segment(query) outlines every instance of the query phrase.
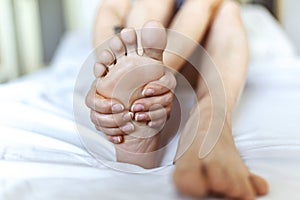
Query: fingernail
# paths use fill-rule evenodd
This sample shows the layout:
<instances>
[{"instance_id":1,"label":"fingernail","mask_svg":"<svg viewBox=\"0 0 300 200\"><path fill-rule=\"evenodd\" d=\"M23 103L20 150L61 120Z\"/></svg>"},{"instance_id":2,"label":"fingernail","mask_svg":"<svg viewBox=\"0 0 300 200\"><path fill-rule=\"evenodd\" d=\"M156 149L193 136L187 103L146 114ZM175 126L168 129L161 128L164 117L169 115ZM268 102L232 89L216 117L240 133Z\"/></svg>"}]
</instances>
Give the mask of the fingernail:
<instances>
[{"instance_id":1,"label":"fingernail","mask_svg":"<svg viewBox=\"0 0 300 200\"><path fill-rule=\"evenodd\" d=\"M134 129L134 128L133 124L128 124L126 125L122 127L121 126L121 130L125 132L126 133L132 132Z\"/></svg>"},{"instance_id":2,"label":"fingernail","mask_svg":"<svg viewBox=\"0 0 300 200\"><path fill-rule=\"evenodd\" d=\"M131 121L134 115L132 112L130 112L126 113L123 117L123 120L126 121Z\"/></svg>"},{"instance_id":3,"label":"fingernail","mask_svg":"<svg viewBox=\"0 0 300 200\"><path fill-rule=\"evenodd\" d=\"M145 89L147 90L143 90L142 95L145 96L149 96L154 95L154 92L156 92L152 89Z\"/></svg>"},{"instance_id":4,"label":"fingernail","mask_svg":"<svg viewBox=\"0 0 300 200\"><path fill-rule=\"evenodd\" d=\"M136 112L142 111L146 108L141 104L136 104L132 106L131 111Z\"/></svg>"},{"instance_id":5,"label":"fingernail","mask_svg":"<svg viewBox=\"0 0 300 200\"><path fill-rule=\"evenodd\" d=\"M147 116L145 116L147 115L143 113L141 114L137 114L135 115L135 119L136 121L145 120Z\"/></svg>"},{"instance_id":6,"label":"fingernail","mask_svg":"<svg viewBox=\"0 0 300 200\"><path fill-rule=\"evenodd\" d=\"M148 124L149 127L152 127L153 126L153 122L151 120Z\"/></svg>"},{"instance_id":7,"label":"fingernail","mask_svg":"<svg viewBox=\"0 0 300 200\"><path fill-rule=\"evenodd\" d=\"M118 144L119 144L123 141L122 140L121 136L115 136L117 137L112 137L113 143Z\"/></svg>"},{"instance_id":8,"label":"fingernail","mask_svg":"<svg viewBox=\"0 0 300 200\"><path fill-rule=\"evenodd\" d=\"M120 104L114 104L112 107L112 112L115 113L122 112L124 110L124 106Z\"/></svg>"}]
</instances>

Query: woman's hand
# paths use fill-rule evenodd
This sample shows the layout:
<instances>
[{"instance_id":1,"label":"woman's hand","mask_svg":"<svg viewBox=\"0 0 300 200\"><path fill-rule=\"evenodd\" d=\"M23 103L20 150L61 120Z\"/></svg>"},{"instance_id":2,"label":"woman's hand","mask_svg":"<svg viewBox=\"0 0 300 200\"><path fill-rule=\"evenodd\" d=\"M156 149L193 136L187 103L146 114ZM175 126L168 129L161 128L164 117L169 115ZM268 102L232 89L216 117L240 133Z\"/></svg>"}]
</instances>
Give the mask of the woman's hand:
<instances>
[{"instance_id":1,"label":"woman's hand","mask_svg":"<svg viewBox=\"0 0 300 200\"><path fill-rule=\"evenodd\" d=\"M144 98L139 99L134 102L130 110L125 110L125 107L121 103L114 99L107 99L97 92L96 81L92 86L86 98L86 104L91 110L91 119L97 129L105 134L108 140L116 144L122 143L124 135L134 132L134 127L132 120L140 122L146 122L149 127L157 128L163 126L168 118L170 116L173 98L173 91L176 86L176 81L175 77L171 72L167 71L161 79L151 82L144 87L143 92Z\"/></svg>"},{"instance_id":2,"label":"woman's hand","mask_svg":"<svg viewBox=\"0 0 300 200\"><path fill-rule=\"evenodd\" d=\"M160 127L164 124L169 117L171 112L172 105L173 99L173 92L176 86L176 81L175 77L173 73L169 71L167 71L164 76L160 79L149 83L144 87L143 94L144 98L139 99L134 102L131 108L131 112L133 112L135 121L142 122L147 122L148 126L155 128Z\"/></svg>"},{"instance_id":3,"label":"woman's hand","mask_svg":"<svg viewBox=\"0 0 300 200\"><path fill-rule=\"evenodd\" d=\"M86 105L91 109L90 116L91 120L95 126L97 130L102 132L106 135L108 140L114 143L122 143L122 135L129 134L134 131L134 127L131 122L133 117L133 113L129 112L121 103L114 99L108 99L104 97L97 93L95 81L87 95L86 100Z\"/></svg>"}]
</instances>

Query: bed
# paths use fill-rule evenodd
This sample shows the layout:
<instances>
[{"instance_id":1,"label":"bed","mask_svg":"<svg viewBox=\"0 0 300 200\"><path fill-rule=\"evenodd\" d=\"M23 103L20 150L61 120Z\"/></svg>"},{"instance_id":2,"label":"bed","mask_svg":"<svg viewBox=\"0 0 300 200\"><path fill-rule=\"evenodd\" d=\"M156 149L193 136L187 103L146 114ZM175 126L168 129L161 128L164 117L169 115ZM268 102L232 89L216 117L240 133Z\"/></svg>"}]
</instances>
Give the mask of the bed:
<instances>
[{"instance_id":1,"label":"bed","mask_svg":"<svg viewBox=\"0 0 300 200\"><path fill-rule=\"evenodd\" d=\"M85 148L78 134L78 126L92 132L95 131L88 120L79 125L75 123L73 112L74 85L81 66L91 49L90 34L85 32L71 32L66 34L61 42L51 66L34 74L0 86L0 199L7 200L24 199L28 200L41 199L45 200L88 199L165 199L176 200L189 199L177 193L172 183L172 173L175 167L171 165L151 170L139 170L139 173L127 173L107 167L106 163L100 162ZM294 199L298 197L300 189L300 175L299 171L300 159L300 103L300 58L295 54L295 49L281 28L267 11L259 6L244 6L243 15L250 41L251 55L251 61L247 83L240 104L234 114L234 138L241 156L250 170L265 177L270 185L270 193L261 200ZM132 170L138 167L114 162L114 151L111 144L103 138L97 140L100 147L98 152L105 156L112 165ZM170 148L167 154L171 159L174 154L174 149Z\"/></svg>"}]
</instances>

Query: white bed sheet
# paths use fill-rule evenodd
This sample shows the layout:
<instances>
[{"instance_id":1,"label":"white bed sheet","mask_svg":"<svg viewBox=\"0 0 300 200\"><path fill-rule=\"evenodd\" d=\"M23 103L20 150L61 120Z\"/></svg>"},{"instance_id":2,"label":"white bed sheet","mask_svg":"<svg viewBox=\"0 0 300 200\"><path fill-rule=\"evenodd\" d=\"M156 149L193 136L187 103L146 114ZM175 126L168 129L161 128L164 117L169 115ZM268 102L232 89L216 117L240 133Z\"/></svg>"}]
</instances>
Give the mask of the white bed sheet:
<instances>
[{"instance_id":1,"label":"white bed sheet","mask_svg":"<svg viewBox=\"0 0 300 200\"><path fill-rule=\"evenodd\" d=\"M0 199L7 200L14 199L62 199L179 199L186 199L177 194L170 178L175 166L164 167L158 170L147 170L142 174L131 174L115 171L98 162L83 149L77 132L72 113L73 87L80 65L88 54L90 47L87 36L72 34L67 36L58 52L52 67L34 75L0 87ZM295 58L281 58L271 61L255 59L251 66L247 85L234 119L234 134L236 143L240 153L245 162L250 169L266 178L270 184L270 194L260 199L296 199L300 189L300 176L299 172L300 160L300 103L300 59ZM109 156L113 156L112 146L105 140L101 140L102 151ZM128 164L119 164L130 169L136 167Z\"/></svg>"}]
</instances>

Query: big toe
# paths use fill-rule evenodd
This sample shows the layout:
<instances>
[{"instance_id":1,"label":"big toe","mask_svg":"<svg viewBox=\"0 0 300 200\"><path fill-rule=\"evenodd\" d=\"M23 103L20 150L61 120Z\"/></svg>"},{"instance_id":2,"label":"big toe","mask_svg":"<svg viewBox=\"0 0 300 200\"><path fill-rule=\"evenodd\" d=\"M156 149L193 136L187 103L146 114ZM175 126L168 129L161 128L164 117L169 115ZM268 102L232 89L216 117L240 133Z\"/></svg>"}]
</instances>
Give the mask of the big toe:
<instances>
[{"instance_id":1,"label":"big toe","mask_svg":"<svg viewBox=\"0 0 300 200\"><path fill-rule=\"evenodd\" d=\"M157 21L148 21L143 27L141 33L141 39L144 52L144 54L154 59L158 60L162 60L163 51L165 50L167 42L167 34L165 29L161 23Z\"/></svg>"},{"instance_id":2,"label":"big toe","mask_svg":"<svg viewBox=\"0 0 300 200\"><path fill-rule=\"evenodd\" d=\"M258 196L266 195L268 192L268 185L266 181L262 178L254 174L251 174L250 179L250 180L252 184L252 186L254 190Z\"/></svg>"}]
</instances>

